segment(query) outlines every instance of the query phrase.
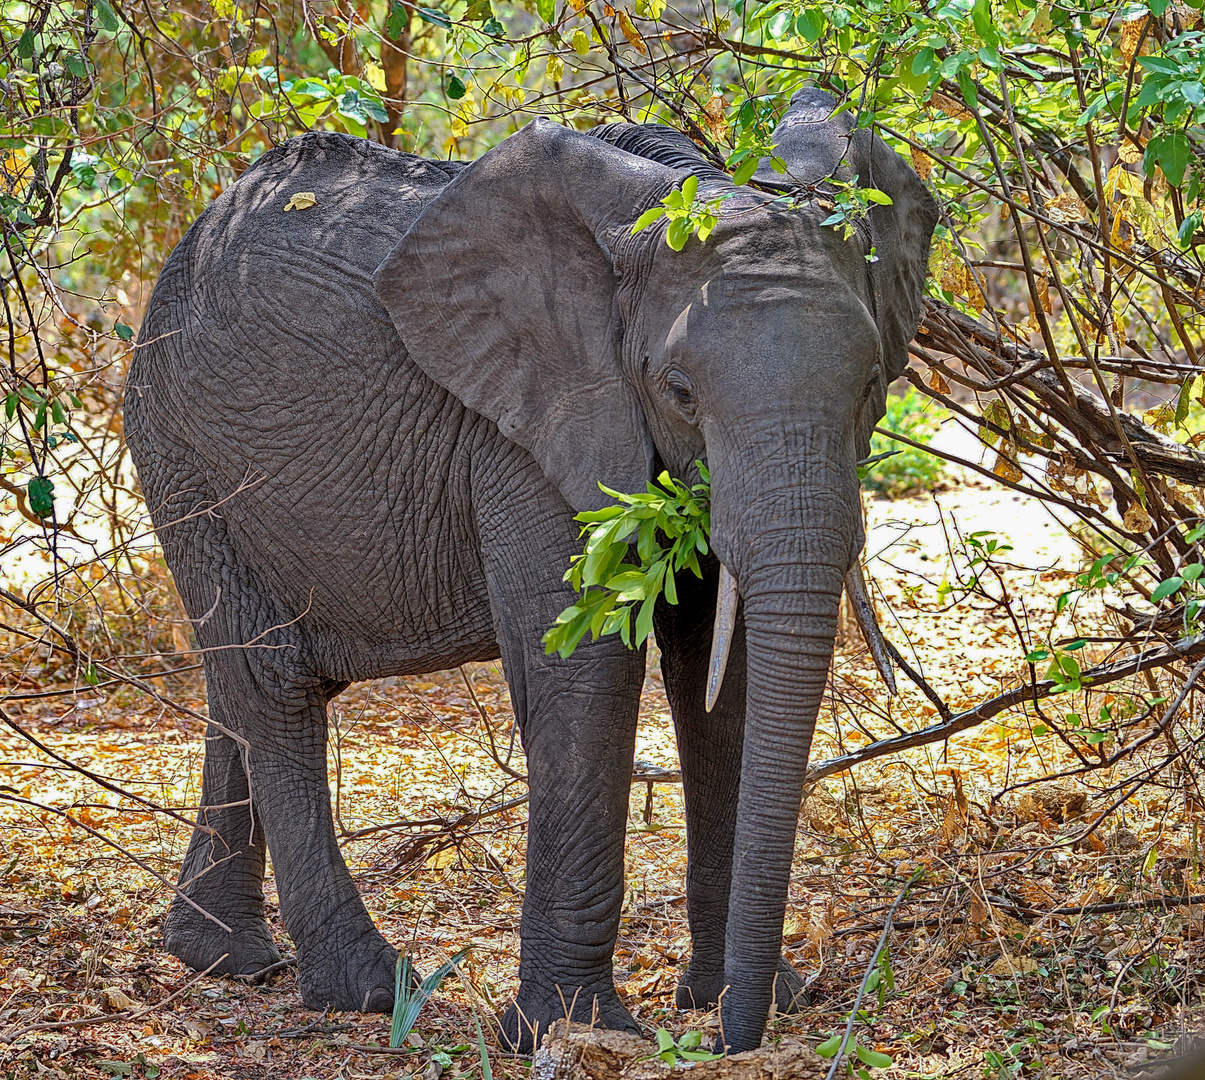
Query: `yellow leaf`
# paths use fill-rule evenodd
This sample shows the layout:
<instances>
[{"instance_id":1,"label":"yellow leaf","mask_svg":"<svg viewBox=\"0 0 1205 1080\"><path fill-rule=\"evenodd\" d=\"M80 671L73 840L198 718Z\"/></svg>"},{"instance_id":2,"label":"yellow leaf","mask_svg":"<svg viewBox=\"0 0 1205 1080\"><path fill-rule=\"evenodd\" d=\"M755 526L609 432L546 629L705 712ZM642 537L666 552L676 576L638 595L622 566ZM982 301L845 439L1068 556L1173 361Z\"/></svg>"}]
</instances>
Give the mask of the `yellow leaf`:
<instances>
[{"instance_id":1,"label":"yellow leaf","mask_svg":"<svg viewBox=\"0 0 1205 1080\"><path fill-rule=\"evenodd\" d=\"M926 180L929 176L932 168L933 160L928 154L914 146L910 148L911 158L914 170L922 180Z\"/></svg>"},{"instance_id":2,"label":"yellow leaf","mask_svg":"<svg viewBox=\"0 0 1205 1080\"><path fill-rule=\"evenodd\" d=\"M1144 151L1142 147L1135 144L1127 139L1121 145L1118 149L1118 155L1121 161L1127 164L1134 164L1142 160Z\"/></svg>"},{"instance_id":3,"label":"yellow leaf","mask_svg":"<svg viewBox=\"0 0 1205 1080\"><path fill-rule=\"evenodd\" d=\"M586 0L571 0L572 7L577 14L580 15L586 10Z\"/></svg>"},{"instance_id":4,"label":"yellow leaf","mask_svg":"<svg viewBox=\"0 0 1205 1080\"><path fill-rule=\"evenodd\" d=\"M583 56L587 55L590 50L590 45L589 40L585 32L580 27L573 33L572 46L577 54Z\"/></svg>"},{"instance_id":5,"label":"yellow leaf","mask_svg":"<svg viewBox=\"0 0 1205 1080\"><path fill-rule=\"evenodd\" d=\"M219 17L228 19L234 17L234 0L211 0L211 6L215 12Z\"/></svg>"},{"instance_id":6,"label":"yellow leaf","mask_svg":"<svg viewBox=\"0 0 1205 1080\"><path fill-rule=\"evenodd\" d=\"M1009 441L1002 444L992 471L995 475L1007 481L1018 483L1024 479L1022 472L1013 459L1016 453L1015 447Z\"/></svg>"},{"instance_id":7,"label":"yellow leaf","mask_svg":"<svg viewBox=\"0 0 1205 1080\"><path fill-rule=\"evenodd\" d=\"M563 76L564 72L564 62L561 57L555 54L550 54L547 59L546 68L546 76L550 82L559 82Z\"/></svg>"},{"instance_id":8,"label":"yellow leaf","mask_svg":"<svg viewBox=\"0 0 1205 1080\"><path fill-rule=\"evenodd\" d=\"M291 210L303 210L313 207L317 202L316 195L312 192L297 192L292 195L287 202L284 208L285 213Z\"/></svg>"},{"instance_id":9,"label":"yellow leaf","mask_svg":"<svg viewBox=\"0 0 1205 1080\"><path fill-rule=\"evenodd\" d=\"M632 46L643 55L647 55L647 49L641 36L635 27L626 11L620 9L617 13L618 23L624 35Z\"/></svg>"},{"instance_id":10,"label":"yellow leaf","mask_svg":"<svg viewBox=\"0 0 1205 1080\"><path fill-rule=\"evenodd\" d=\"M1130 63L1135 56L1139 47L1139 43L1143 36L1143 29L1148 16L1144 13L1123 23L1119 39L1118 45L1126 64Z\"/></svg>"},{"instance_id":11,"label":"yellow leaf","mask_svg":"<svg viewBox=\"0 0 1205 1080\"><path fill-rule=\"evenodd\" d=\"M425 862L425 867L429 869L445 869L455 864L458 857L458 853L455 847L450 847L433 853Z\"/></svg>"}]
</instances>

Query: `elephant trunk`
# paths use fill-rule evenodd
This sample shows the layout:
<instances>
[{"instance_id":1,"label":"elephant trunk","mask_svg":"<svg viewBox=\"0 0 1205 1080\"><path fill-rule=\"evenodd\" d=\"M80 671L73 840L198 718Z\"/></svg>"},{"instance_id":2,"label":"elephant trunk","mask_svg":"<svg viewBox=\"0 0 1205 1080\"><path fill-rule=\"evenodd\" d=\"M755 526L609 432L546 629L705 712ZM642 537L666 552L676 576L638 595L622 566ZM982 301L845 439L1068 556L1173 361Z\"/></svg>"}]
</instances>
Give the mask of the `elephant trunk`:
<instances>
[{"instance_id":1,"label":"elephant trunk","mask_svg":"<svg viewBox=\"0 0 1205 1080\"><path fill-rule=\"evenodd\" d=\"M838 470L830 457L828 465L783 471L778 483L767 486L765 467L755 471L758 496L730 500L721 485L717 499L713 473L713 530L719 556L735 575L744 604L748 681L745 733L726 940L725 979L728 986L720 1006L723 1039L733 1053L758 1047L771 1006L775 973L780 957L789 878L810 745L829 670L844 577L862 541L855 470ZM738 519L725 514L726 507L744 505Z\"/></svg>"}]
</instances>

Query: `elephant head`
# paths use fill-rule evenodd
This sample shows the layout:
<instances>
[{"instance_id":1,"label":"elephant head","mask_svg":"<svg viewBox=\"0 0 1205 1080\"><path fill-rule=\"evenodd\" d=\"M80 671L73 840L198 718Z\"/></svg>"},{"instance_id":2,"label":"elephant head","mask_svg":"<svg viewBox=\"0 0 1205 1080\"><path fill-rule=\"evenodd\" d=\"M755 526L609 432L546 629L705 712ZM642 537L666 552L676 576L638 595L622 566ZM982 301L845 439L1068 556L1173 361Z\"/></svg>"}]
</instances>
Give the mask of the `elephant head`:
<instances>
[{"instance_id":1,"label":"elephant head","mask_svg":"<svg viewBox=\"0 0 1205 1080\"><path fill-rule=\"evenodd\" d=\"M536 120L462 171L425 210L376 273L376 287L410 354L428 375L527 449L575 510L595 509L605 501L597 485L640 491L658 467L683 477L704 457L712 475L712 545L743 596L748 658L746 727L727 938L723 1030L733 1051L758 1046L770 1006L808 750L828 671L843 580L863 541L856 469L915 327L935 210L920 180L883 143L819 113L811 95L782 123L788 164L810 183L847 160L851 172L892 196L849 241L821 223L829 212L815 201L799 206L749 188L733 188L727 176L700 166L700 199L724 198L714 232L675 253L664 241L663 225L632 235L634 221L684 180L688 173L544 120Z\"/></svg>"}]
</instances>

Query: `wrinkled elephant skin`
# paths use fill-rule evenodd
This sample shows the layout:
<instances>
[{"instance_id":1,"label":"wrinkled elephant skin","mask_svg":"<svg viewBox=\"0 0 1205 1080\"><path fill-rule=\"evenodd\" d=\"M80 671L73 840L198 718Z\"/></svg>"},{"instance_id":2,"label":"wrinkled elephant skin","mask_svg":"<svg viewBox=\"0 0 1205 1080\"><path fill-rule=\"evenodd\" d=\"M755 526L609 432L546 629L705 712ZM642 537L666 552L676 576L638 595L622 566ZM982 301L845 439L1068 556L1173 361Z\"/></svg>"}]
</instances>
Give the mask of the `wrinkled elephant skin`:
<instances>
[{"instance_id":1,"label":"wrinkled elephant skin","mask_svg":"<svg viewBox=\"0 0 1205 1080\"><path fill-rule=\"evenodd\" d=\"M266 154L200 216L165 265L143 325L127 388L127 436L155 524L203 653L210 707L201 815L181 872L186 895L232 928L230 934L176 898L165 922L166 947L195 968L252 973L279 959L262 911L265 856L271 852L284 924L296 947L303 1000L312 1008L390 1010L397 953L374 928L337 849L326 781L326 705L351 682L502 658L528 761L531 797L518 997L502 1024L520 1049L575 1001L574 1018L634 1029L613 985L612 963L623 894L623 848L643 657L611 637L582 645L570 660L544 656L540 637L574 596L561 577L578 544L574 513L604 503L598 484L638 491L659 468L689 479L699 458L711 468L713 548L740 590L723 684L709 712L704 701L720 561L709 559L704 580L684 577L677 606L659 605L654 621L682 759L688 838L687 900L693 947L678 1003L710 1008L722 994L723 1033L734 1051L758 1045L770 1007L799 991L800 977L780 960L790 860L810 739L830 660L842 582L862 543L856 472L916 324L935 207L920 181L886 145L836 117L826 96L807 90L794 99L777 137L795 181L857 177L891 195L848 239L820 224L828 210L732 183L668 128L610 125L587 135L538 119L469 166L431 162L342 135L309 134ZM724 198L714 233L675 254L664 241L664 224L632 236L632 224L690 173L700 176L700 199ZM313 207L284 210L295 192L313 192Z\"/></svg>"}]
</instances>

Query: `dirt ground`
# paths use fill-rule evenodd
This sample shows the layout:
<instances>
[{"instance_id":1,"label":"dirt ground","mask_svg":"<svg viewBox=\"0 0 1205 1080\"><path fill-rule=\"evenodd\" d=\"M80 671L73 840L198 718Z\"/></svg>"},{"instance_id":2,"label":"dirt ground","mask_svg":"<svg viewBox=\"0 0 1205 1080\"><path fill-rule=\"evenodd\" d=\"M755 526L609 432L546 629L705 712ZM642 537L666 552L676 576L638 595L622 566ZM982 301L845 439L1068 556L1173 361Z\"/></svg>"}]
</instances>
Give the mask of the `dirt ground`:
<instances>
[{"instance_id":1,"label":"dirt ground","mask_svg":"<svg viewBox=\"0 0 1205 1080\"><path fill-rule=\"evenodd\" d=\"M470 956L424 1009L405 1048L387 1056L388 1017L316 1013L302 1007L292 968L259 987L193 974L159 948L160 924L171 893L155 874L174 881L188 833L179 820L141 809L52 759L9 729L0 736L0 782L12 798L0 805L0 1033L0 1075L222 1078L508 1077L526 1074L527 1063L501 1054L490 1023L515 991L523 875L523 782L523 763L499 666L357 685L337 699L329 767L344 852L377 925L426 972L466 945ZM1202 896L1194 773L1182 769L1118 802L1107 790L1145 758L1054 785L1014 787L1080 763L1046 719L1129 708L1138 718L1125 738L1140 737L1149 699L1164 691L1154 678L1050 699L1046 718L1015 709L948 741L871 761L817 784L802 813L785 936L786 954L809 980L809 999L797 1015L775 1018L768 1034L821 1042L843 1028L890 907L918 870L920 877L898 909L877 988L863 1002L858 1040L894 1059L884 1077L1106 1077L1169 1049L1179 1034L1200 1025L1205 905L1161 906L1159 897ZM887 635L955 712L1025 680L1025 652L1073 637L1109 637L1111 624L1099 600L1084 599L1055 610L1086 558L1043 510L997 489L963 483L939 495L868 504L868 561ZM4 709L52 751L166 807L195 807L200 784L201 727L122 687L47 698L33 662ZM674 1010L673 989L689 951L683 892L685 845L679 784L636 782L631 796L624 913L615 961L618 990L645 1032L716 1031L715 1015ZM938 708L907 678L889 700L855 630L846 629L812 751L816 762L934 722ZM671 723L656 664L649 664L636 758L667 771L677 766ZM205 709L201 685L182 676L161 689L194 709ZM967 561L993 538L1013 549L995 554L970 588ZM1084 665L1108 658L1107 642L1081 649ZM1182 723L1200 728L1192 700Z\"/></svg>"}]
</instances>

